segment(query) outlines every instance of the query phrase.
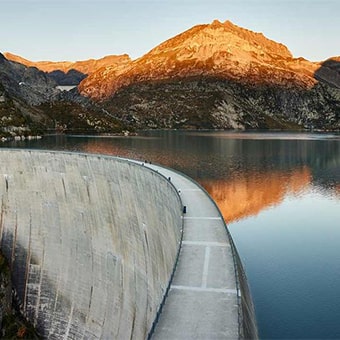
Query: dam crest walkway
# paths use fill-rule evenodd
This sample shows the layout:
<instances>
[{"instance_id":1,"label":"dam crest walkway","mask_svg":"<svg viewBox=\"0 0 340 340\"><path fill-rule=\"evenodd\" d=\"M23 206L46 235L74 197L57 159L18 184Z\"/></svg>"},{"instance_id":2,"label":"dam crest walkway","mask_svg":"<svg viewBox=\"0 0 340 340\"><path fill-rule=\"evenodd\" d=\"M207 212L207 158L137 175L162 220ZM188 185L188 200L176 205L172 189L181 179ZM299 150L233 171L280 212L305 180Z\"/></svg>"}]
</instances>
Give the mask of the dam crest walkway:
<instances>
[{"instance_id":1,"label":"dam crest walkway","mask_svg":"<svg viewBox=\"0 0 340 340\"><path fill-rule=\"evenodd\" d=\"M240 338L239 329L239 293L237 289L232 249L225 227L225 223L219 210L208 194L196 183L189 178L175 171L156 165L146 163L144 165L162 174L172 182L180 194L183 204L186 208L186 212L183 216L184 222L183 240L177 266L169 292L151 339L236 339Z\"/></svg>"}]
</instances>

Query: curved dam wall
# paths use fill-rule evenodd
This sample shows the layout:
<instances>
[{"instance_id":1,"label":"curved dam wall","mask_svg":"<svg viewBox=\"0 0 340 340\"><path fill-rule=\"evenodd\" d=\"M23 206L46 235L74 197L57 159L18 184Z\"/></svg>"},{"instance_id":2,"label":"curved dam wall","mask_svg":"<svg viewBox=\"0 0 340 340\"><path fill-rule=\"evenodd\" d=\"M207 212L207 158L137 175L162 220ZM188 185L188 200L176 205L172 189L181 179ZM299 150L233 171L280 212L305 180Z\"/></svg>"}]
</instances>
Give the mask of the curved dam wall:
<instances>
[{"instance_id":1,"label":"curved dam wall","mask_svg":"<svg viewBox=\"0 0 340 340\"><path fill-rule=\"evenodd\" d=\"M182 227L182 204L174 187L161 175L144 167L128 161L104 156L20 150L0 150L0 240L1 250L10 263L13 284L18 300L27 319L33 323L41 335L50 339L74 338L81 339L146 338L151 327L171 276L180 242Z\"/></svg>"}]
</instances>

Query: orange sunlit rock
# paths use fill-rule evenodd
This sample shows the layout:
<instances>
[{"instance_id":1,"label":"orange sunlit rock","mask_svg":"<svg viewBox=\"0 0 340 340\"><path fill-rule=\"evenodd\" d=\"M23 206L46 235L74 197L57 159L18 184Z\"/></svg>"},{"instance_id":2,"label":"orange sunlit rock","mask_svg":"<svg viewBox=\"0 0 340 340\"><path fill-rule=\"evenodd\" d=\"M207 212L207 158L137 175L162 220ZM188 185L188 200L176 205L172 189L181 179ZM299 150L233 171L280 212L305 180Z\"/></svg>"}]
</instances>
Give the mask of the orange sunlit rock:
<instances>
[{"instance_id":1,"label":"orange sunlit rock","mask_svg":"<svg viewBox=\"0 0 340 340\"><path fill-rule=\"evenodd\" d=\"M244 174L232 180L225 181L221 180L203 181L201 183L208 191L219 207L227 223L235 221L249 216L256 215L264 209L281 202L287 194L298 194L310 184L311 180L311 174L308 168L303 168L288 172L281 172L275 171L273 172Z\"/></svg>"},{"instance_id":2,"label":"orange sunlit rock","mask_svg":"<svg viewBox=\"0 0 340 340\"><path fill-rule=\"evenodd\" d=\"M340 184L338 184L335 189L337 195L340 195Z\"/></svg>"},{"instance_id":3,"label":"orange sunlit rock","mask_svg":"<svg viewBox=\"0 0 340 340\"><path fill-rule=\"evenodd\" d=\"M126 54L122 55L111 55L98 59L92 59L80 61L73 62L69 61L62 61L58 62L52 61L40 61L34 62L13 54L7 52L3 55L9 60L14 61L20 63L29 67L36 67L41 70L45 72L50 72L54 71L59 70L66 73L71 70L76 70L84 74L91 74L95 71L101 69L99 68L108 67L115 68L130 63L131 61L130 57Z\"/></svg>"},{"instance_id":4,"label":"orange sunlit rock","mask_svg":"<svg viewBox=\"0 0 340 340\"><path fill-rule=\"evenodd\" d=\"M252 83L310 88L317 83L313 75L320 64L311 62L302 58L294 58L286 46L269 39L261 33L256 33L233 24L229 21L222 23L216 20L212 24L198 25L162 43L140 58L133 61L124 69L120 68L103 69L94 73L80 83L79 89L82 94L97 99L104 99L110 97L121 88L135 83L147 81L158 81L170 79L179 79L189 77L206 76Z\"/></svg>"}]
</instances>

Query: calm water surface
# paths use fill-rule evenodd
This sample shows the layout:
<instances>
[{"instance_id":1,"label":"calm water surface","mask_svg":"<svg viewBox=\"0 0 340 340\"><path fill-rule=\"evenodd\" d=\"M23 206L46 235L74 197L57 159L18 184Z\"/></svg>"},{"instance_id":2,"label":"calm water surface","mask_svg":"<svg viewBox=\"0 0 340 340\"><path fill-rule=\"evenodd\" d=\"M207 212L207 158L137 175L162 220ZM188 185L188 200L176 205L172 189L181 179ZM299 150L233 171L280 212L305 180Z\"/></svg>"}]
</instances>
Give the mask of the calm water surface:
<instances>
[{"instance_id":1,"label":"calm water surface","mask_svg":"<svg viewBox=\"0 0 340 340\"><path fill-rule=\"evenodd\" d=\"M172 167L185 173L200 182L217 202L228 224L246 270L255 305L260 337L288 339L295 338L340 338L340 135L332 134L260 133L203 132L156 131L143 133L135 137L101 137L52 136L36 141L13 142L9 146L17 147L67 150L116 155L150 161Z\"/></svg>"}]
</instances>

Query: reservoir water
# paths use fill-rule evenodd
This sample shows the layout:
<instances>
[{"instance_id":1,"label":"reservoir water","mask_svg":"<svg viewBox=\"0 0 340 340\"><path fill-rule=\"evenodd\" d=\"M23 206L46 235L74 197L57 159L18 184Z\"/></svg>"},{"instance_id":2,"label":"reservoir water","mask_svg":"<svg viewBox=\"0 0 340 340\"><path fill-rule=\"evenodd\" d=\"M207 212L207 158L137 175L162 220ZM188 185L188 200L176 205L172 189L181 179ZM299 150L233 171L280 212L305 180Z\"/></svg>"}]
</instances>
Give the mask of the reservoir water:
<instances>
[{"instance_id":1,"label":"reservoir water","mask_svg":"<svg viewBox=\"0 0 340 340\"><path fill-rule=\"evenodd\" d=\"M38 140L17 141L2 145L3 147L32 148L88 152L114 155L150 161L177 169L194 178L206 188L218 205L227 223L242 259L247 275L255 306L260 338L265 339L340 339L340 134L276 133L261 133L158 131L151 131L130 137L51 136Z\"/></svg>"}]
</instances>

